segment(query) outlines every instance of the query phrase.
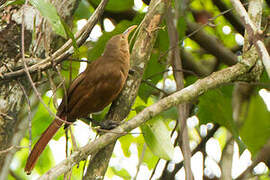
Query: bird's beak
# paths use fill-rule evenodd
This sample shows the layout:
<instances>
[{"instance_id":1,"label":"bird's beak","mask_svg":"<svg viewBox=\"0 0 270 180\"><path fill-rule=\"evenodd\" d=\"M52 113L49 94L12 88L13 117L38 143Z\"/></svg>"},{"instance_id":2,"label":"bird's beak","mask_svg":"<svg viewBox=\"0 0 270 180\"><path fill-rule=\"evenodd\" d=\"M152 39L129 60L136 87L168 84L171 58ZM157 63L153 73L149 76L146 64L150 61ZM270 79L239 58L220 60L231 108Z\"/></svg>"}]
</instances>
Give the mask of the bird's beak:
<instances>
[{"instance_id":1,"label":"bird's beak","mask_svg":"<svg viewBox=\"0 0 270 180\"><path fill-rule=\"evenodd\" d=\"M130 27L123 32L123 34L127 39L129 35L137 26L138 25L136 25L134 25Z\"/></svg>"}]
</instances>

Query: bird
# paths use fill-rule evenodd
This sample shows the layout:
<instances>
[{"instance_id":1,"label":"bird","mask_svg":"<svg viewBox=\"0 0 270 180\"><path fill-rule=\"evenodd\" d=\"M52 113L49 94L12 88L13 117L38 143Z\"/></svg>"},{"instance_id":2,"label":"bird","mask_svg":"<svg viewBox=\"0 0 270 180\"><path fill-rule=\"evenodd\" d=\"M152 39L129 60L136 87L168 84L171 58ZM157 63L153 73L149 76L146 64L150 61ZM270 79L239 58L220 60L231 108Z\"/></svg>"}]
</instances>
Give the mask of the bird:
<instances>
[{"instance_id":1,"label":"bird","mask_svg":"<svg viewBox=\"0 0 270 180\"><path fill-rule=\"evenodd\" d=\"M107 42L102 55L94 61L88 65L86 69L75 78L70 85L67 91L67 95L63 99L57 110L56 116L60 118L55 118L45 131L44 131L32 150L27 160L24 171L29 175L33 169L39 157L49 142L61 126L65 123L65 128L67 127L78 118L84 118L88 116L92 113L98 112L102 110L112 102L118 96L122 89L127 78L130 67L130 56L128 38L129 34L137 27L133 25L120 34L114 36Z\"/></svg>"}]
</instances>

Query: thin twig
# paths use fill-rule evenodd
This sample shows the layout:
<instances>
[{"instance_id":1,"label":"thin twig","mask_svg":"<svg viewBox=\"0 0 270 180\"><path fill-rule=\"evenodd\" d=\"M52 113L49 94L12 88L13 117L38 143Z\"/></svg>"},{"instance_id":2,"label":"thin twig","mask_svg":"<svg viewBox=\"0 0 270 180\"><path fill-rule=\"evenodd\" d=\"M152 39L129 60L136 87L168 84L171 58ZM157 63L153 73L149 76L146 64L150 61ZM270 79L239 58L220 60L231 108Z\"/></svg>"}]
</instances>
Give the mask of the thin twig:
<instances>
[{"instance_id":1,"label":"thin twig","mask_svg":"<svg viewBox=\"0 0 270 180\"><path fill-rule=\"evenodd\" d=\"M16 146L12 145L12 146L4 150L1 150L0 152L0 156L7 153L12 150L15 149L27 148L29 147L21 146Z\"/></svg>"},{"instance_id":2,"label":"thin twig","mask_svg":"<svg viewBox=\"0 0 270 180\"><path fill-rule=\"evenodd\" d=\"M155 73L145 78L145 80L151 79L155 77L156 76L161 75L159 74L164 74L166 72L172 71L170 69L166 69L160 72ZM174 69L174 71L187 73L195 76L199 78L200 78L200 76L194 72L190 70L182 69Z\"/></svg>"},{"instance_id":3,"label":"thin twig","mask_svg":"<svg viewBox=\"0 0 270 180\"><path fill-rule=\"evenodd\" d=\"M71 127L67 128L69 129L71 137L73 147L74 151L77 151L78 149L78 145L77 145L75 137L72 131Z\"/></svg>"},{"instance_id":4,"label":"thin twig","mask_svg":"<svg viewBox=\"0 0 270 180\"><path fill-rule=\"evenodd\" d=\"M142 80L143 83L145 83L151 87L157 90L162 93L166 96L170 95L165 91L164 90L159 88L154 84L149 81L145 80Z\"/></svg>"},{"instance_id":5,"label":"thin twig","mask_svg":"<svg viewBox=\"0 0 270 180\"><path fill-rule=\"evenodd\" d=\"M46 71L50 85L52 91L52 95L49 100L48 103L48 107L51 102L51 99L53 99L53 101L54 107L58 107L57 100L57 96L56 98L55 94L57 90L59 86L60 87L63 82L62 80L59 85L56 87L56 86L51 75L50 71Z\"/></svg>"}]
</instances>

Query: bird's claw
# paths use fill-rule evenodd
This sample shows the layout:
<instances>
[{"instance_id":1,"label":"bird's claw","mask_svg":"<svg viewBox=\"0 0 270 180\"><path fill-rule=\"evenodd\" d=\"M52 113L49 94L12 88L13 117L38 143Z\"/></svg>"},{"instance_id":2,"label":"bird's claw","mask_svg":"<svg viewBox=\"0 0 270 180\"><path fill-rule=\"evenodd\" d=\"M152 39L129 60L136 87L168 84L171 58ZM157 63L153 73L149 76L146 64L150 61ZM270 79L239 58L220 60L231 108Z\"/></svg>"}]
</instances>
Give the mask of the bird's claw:
<instances>
[{"instance_id":1,"label":"bird's claw","mask_svg":"<svg viewBox=\"0 0 270 180\"><path fill-rule=\"evenodd\" d=\"M100 125L101 129L110 130L115 128L120 125L120 122L116 121L109 120L101 122L100 121L99 127Z\"/></svg>"}]
</instances>

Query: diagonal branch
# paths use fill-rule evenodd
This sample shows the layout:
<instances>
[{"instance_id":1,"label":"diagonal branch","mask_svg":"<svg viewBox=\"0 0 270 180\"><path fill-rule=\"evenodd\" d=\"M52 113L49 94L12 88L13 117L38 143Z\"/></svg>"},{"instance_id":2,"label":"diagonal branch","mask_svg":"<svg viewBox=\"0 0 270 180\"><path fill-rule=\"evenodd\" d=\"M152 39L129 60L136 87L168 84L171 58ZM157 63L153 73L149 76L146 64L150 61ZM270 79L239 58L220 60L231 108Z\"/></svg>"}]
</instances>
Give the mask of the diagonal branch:
<instances>
[{"instance_id":1,"label":"diagonal branch","mask_svg":"<svg viewBox=\"0 0 270 180\"><path fill-rule=\"evenodd\" d=\"M245 64L241 63L232 66L214 73L207 77L199 80L195 82L195 83L160 100L156 103L146 108L133 118L127 122L119 126L113 130L113 132L109 132L101 136L97 139L88 144L72 154L71 156L67 158L51 169L46 173L38 179L53 179L66 172L81 161L87 158L91 154L100 150L115 141L126 133L137 127L138 127L144 123L148 120L160 113L168 109L181 103L187 102L201 95L205 92L218 86L237 80L238 77L248 72L255 62L246 62ZM251 66L247 66L248 63Z\"/></svg>"}]
</instances>

